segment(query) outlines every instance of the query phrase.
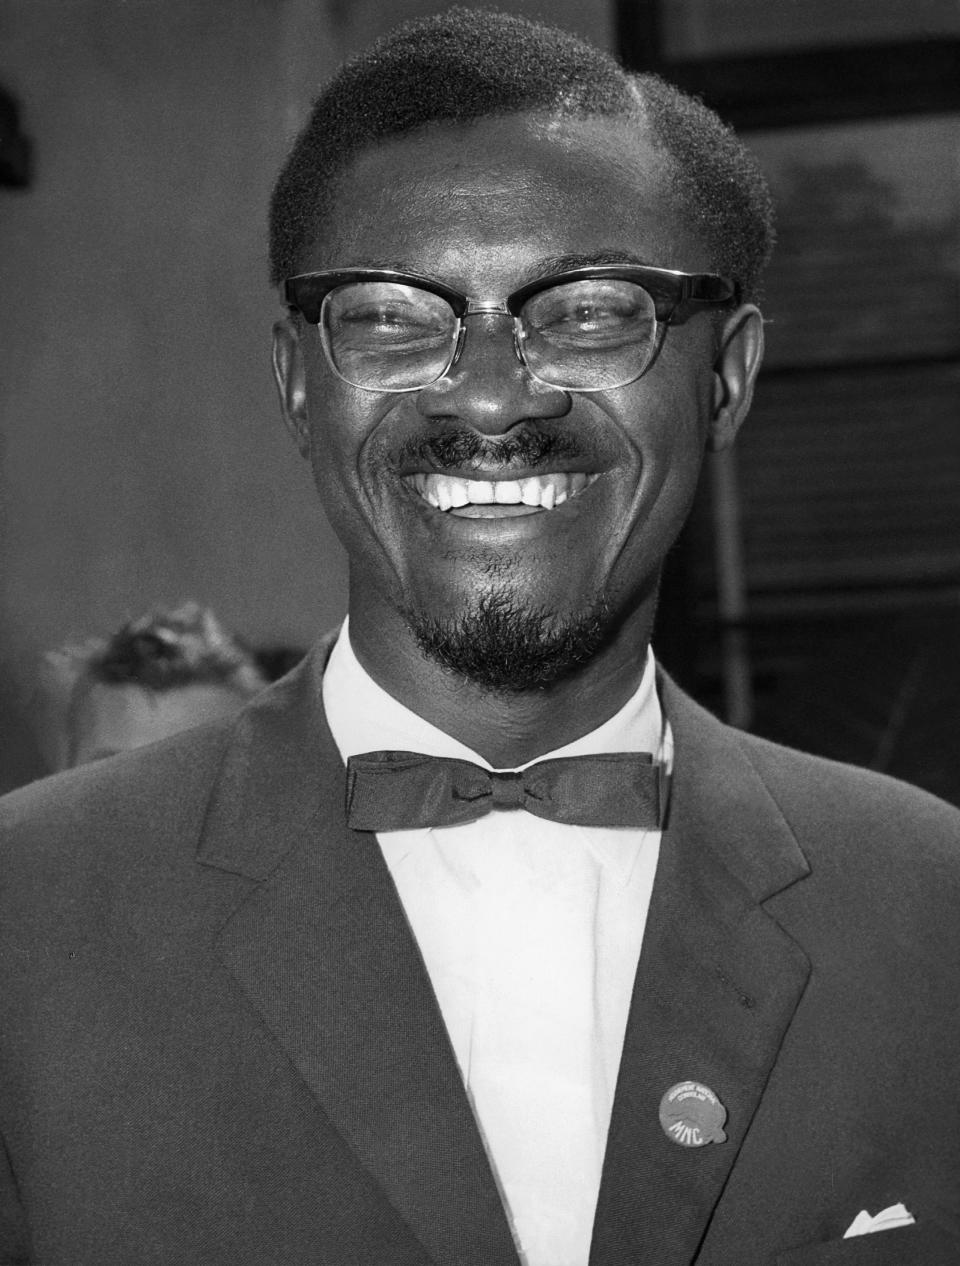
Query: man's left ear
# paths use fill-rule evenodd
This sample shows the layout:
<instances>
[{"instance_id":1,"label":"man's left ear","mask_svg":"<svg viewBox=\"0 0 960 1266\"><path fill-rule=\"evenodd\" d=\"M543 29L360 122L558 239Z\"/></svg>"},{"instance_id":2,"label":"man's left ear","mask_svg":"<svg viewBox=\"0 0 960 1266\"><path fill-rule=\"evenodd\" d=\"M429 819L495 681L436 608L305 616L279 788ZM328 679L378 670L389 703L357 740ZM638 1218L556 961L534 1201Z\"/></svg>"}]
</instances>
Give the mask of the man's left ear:
<instances>
[{"instance_id":1,"label":"man's left ear","mask_svg":"<svg viewBox=\"0 0 960 1266\"><path fill-rule=\"evenodd\" d=\"M762 316L758 308L750 303L739 307L725 322L720 333L719 348L714 368L712 408L707 443L708 450L716 451L729 447L733 442L751 406L755 380L762 360L764 341Z\"/></svg>"}]
</instances>

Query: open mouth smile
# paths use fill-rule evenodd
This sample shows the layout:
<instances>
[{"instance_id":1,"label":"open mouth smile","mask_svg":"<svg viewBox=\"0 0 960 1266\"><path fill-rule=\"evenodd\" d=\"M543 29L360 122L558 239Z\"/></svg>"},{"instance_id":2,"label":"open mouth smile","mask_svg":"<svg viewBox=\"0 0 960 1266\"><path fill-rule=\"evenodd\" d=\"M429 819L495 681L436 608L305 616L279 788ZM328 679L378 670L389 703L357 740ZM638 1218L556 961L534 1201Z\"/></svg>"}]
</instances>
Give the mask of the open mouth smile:
<instances>
[{"instance_id":1,"label":"open mouth smile","mask_svg":"<svg viewBox=\"0 0 960 1266\"><path fill-rule=\"evenodd\" d=\"M598 478L598 474L578 472L556 472L513 480L476 480L438 474L418 473L404 477L404 481L435 509L462 517L497 517L527 514L554 509L577 496Z\"/></svg>"}]
</instances>

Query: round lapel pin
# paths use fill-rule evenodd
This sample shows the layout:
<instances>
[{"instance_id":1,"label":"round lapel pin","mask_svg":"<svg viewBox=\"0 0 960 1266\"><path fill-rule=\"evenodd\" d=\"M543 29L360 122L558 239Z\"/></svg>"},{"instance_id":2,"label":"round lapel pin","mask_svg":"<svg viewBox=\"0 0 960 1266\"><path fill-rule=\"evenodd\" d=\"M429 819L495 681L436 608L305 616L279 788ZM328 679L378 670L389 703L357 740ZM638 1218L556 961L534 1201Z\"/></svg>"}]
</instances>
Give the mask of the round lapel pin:
<instances>
[{"instance_id":1,"label":"round lapel pin","mask_svg":"<svg viewBox=\"0 0 960 1266\"><path fill-rule=\"evenodd\" d=\"M683 1147L700 1147L712 1142L719 1143L726 1141L727 1136L722 1127L726 1121L727 1111L716 1095L707 1085L694 1081L685 1081L674 1085L664 1094L659 1107L659 1117L661 1125L668 1138Z\"/></svg>"}]
</instances>

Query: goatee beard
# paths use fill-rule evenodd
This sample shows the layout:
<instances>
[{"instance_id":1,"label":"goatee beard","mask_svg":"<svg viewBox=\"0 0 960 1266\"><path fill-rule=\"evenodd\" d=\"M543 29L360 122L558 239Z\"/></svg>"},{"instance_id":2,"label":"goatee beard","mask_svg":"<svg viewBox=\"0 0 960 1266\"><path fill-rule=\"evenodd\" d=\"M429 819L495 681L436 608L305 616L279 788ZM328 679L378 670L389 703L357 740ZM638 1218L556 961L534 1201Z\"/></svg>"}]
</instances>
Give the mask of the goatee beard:
<instances>
[{"instance_id":1,"label":"goatee beard","mask_svg":"<svg viewBox=\"0 0 960 1266\"><path fill-rule=\"evenodd\" d=\"M566 619L553 612L524 608L505 588L484 593L470 611L449 619L440 619L410 608L403 613L424 655L488 692L519 694L544 689L563 679L598 652L609 634L610 611L602 598L587 613Z\"/></svg>"}]
</instances>

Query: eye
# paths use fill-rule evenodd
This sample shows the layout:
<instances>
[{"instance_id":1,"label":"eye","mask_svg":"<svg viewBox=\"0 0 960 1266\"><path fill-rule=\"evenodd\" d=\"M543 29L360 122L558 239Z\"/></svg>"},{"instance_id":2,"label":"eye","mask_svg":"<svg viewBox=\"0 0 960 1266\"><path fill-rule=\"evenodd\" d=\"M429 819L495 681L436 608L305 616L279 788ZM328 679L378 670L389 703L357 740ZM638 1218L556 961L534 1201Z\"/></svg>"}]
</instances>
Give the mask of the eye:
<instances>
[{"instance_id":1,"label":"eye","mask_svg":"<svg viewBox=\"0 0 960 1266\"><path fill-rule=\"evenodd\" d=\"M371 332L380 331L387 334L412 328L430 328L429 314L425 314L412 305L394 304L376 304L368 303L355 305L340 312L338 319L342 325L366 329Z\"/></svg>"},{"instance_id":2,"label":"eye","mask_svg":"<svg viewBox=\"0 0 960 1266\"><path fill-rule=\"evenodd\" d=\"M325 305L323 320L330 337L336 341L344 340L352 345L402 348L448 338L454 320L452 312L444 301L431 293L407 286L376 283L357 283L332 292Z\"/></svg>"},{"instance_id":3,"label":"eye","mask_svg":"<svg viewBox=\"0 0 960 1266\"><path fill-rule=\"evenodd\" d=\"M573 341L597 342L646 334L655 318L653 301L648 293L634 283L617 279L601 280L592 279L553 287L532 297L525 306L523 314L526 323L540 336L552 342Z\"/></svg>"},{"instance_id":4,"label":"eye","mask_svg":"<svg viewBox=\"0 0 960 1266\"><path fill-rule=\"evenodd\" d=\"M625 319L630 315L622 306L598 301L582 301L577 303L568 310L561 311L558 315L559 321L577 326L584 329L597 328Z\"/></svg>"}]
</instances>

